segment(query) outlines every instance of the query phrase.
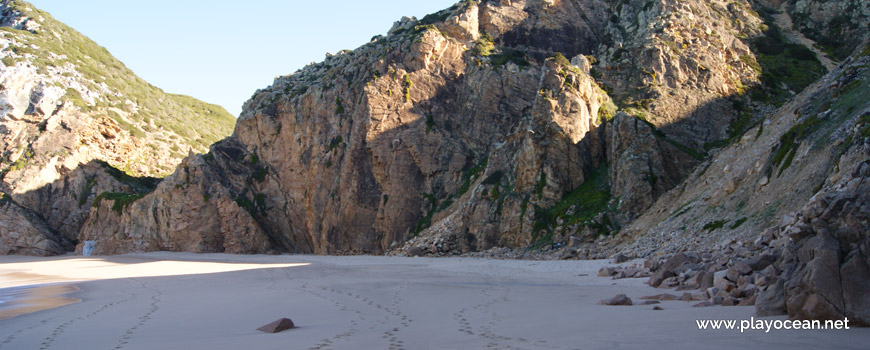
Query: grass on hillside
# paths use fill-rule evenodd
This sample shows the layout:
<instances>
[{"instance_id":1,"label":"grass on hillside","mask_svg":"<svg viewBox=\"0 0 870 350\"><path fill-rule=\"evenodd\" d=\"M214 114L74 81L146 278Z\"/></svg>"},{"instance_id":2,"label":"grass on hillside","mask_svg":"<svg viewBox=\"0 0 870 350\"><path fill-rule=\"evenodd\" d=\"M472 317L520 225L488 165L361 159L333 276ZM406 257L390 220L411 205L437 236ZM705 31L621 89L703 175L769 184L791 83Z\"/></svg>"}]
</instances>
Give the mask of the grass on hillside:
<instances>
[{"instance_id":1,"label":"grass on hillside","mask_svg":"<svg viewBox=\"0 0 870 350\"><path fill-rule=\"evenodd\" d=\"M0 26L0 34L19 43L4 49L16 54L17 60L9 56L2 62L7 65L14 64L24 57L42 73L47 73L50 67L61 67L71 64L86 79L85 84L90 91L102 91L104 86L115 93L104 93L92 104L87 104L78 93L70 93L69 89L66 98L80 109L93 115L108 115L135 136L143 137L145 129L155 130L161 128L168 130L180 136L183 143L203 151L211 144L230 134L235 123L233 116L219 106L202 102L189 96L169 94L139 78L105 49L77 31L54 19L47 13L23 1L11 1L4 10L4 16L15 10L39 22L41 27L35 33ZM110 107L126 112L128 121L123 121L119 114L109 114ZM134 107L128 100L139 107ZM152 121L156 128L151 127Z\"/></svg>"}]
</instances>

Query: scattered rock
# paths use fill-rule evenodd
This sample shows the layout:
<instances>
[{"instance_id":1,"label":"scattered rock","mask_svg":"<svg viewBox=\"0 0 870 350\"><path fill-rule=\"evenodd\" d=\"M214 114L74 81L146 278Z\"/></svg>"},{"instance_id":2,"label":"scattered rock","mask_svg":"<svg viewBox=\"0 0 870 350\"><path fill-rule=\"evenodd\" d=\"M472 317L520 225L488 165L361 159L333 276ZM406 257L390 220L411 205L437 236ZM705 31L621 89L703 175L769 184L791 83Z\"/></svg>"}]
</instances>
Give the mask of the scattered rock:
<instances>
[{"instance_id":1,"label":"scattered rock","mask_svg":"<svg viewBox=\"0 0 870 350\"><path fill-rule=\"evenodd\" d=\"M671 294L663 293L664 294L660 294L649 296L645 296L640 298L640 299L649 300L654 300L665 301L676 300L681 299L675 295Z\"/></svg>"},{"instance_id":2,"label":"scattered rock","mask_svg":"<svg viewBox=\"0 0 870 350\"><path fill-rule=\"evenodd\" d=\"M625 255L620 253L613 257L613 263L618 264L629 261L630 259L629 257Z\"/></svg>"},{"instance_id":3,"label":"scattered rock","mask_svg":"<svg viewBox=\"0 0 870 350\"><path fill-rule=\"evenodd\" d=\"M624 294L619 294L614 297L609 299L605 299L598 302L599 305L613 305L611 306L621 305L626 306L633 305L632 300Z\"/></svg>"},{"instance_id":4,"label":"scattered rock","mask_svg":"<svg viewBox=\"0 0 870 350\"><path fill-rule=\"evenodd\" d=\"M287 318L282 318L265 325L256 329L268 333L277 333L289 329L295 328L293 321Z\"/></svg>"}]
</instances>

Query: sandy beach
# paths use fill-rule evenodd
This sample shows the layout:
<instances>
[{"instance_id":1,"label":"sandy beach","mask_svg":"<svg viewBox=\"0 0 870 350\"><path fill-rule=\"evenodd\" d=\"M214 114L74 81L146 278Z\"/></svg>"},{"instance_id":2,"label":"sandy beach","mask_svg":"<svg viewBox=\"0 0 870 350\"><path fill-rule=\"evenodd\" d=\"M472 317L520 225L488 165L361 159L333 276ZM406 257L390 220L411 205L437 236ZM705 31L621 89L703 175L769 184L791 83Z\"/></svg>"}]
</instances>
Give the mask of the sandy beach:
<instances>
[{"instance_id":1,"label":"sandy beach","mask_svg":"<svg viewBox=\"0 0 870 350\"><path fill-rule=\"evenodd\" d=\"M599 300L623 293L640 303L639 297L673 291L651 288L641 279L613 280L596 276L606 261L509 261L459 258L445 259L384 257L260 256L160 253L99 257L66 256L47 258L0 256L0 288L50 283L78 287L64 296L82 301L0 320L0 349L556 349L735 348L739 347L777 349L817 347L864 350L870 339L870 329L830 330L746 330L698 330L695 319L749 319L754 314L754 307L692 307L692 302L662 301L662 311L653 311L653 305L615 306L596 305ZM256 328L282 317L291 318L299 328L267 335Z\"/></svg>"}]
</instances>

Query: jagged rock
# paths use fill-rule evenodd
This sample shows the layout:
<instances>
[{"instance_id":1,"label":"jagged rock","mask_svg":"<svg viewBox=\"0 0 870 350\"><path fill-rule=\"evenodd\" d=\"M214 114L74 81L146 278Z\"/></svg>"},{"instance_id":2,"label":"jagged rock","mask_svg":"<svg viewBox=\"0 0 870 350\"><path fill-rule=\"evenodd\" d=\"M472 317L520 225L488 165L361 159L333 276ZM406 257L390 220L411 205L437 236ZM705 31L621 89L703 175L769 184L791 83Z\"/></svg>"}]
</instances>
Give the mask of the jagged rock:
<instances>
[{"instance_id":1,"label":"jagged rock","mask_svg":"<svg viewBox=\"0 0 870 350\"><path fill-rule=\"evenodd\" d=\"M798 220L784 231L800 226L803 238L791 244L788 248L779 268L786 271L780 283L784 283L786 308L790 317L802 319L841 319L846 316L857 324L870 325L870 310L866 295L870 279L867 256L861 251L870 245L870 224L870 191L870 181L866 178L844 178L840 184L817 196L802 210ZM776 305L768 299L770 289L757 300L756 308L770 308L778 305L779 298L775 298ZM863 164L859 163L855 168L860 169Z\"/></svg>"},{"instance_id":2,"label":"jagged rock","mask_svg":"<svg viewBox=\"0 0 870 350\"><path fill-rule=\"evenodd\" d=\"M11 254L45 256L57 255L62 254L72 249L71 242L58 235L35 213L19 206L11 200L7 198L5 193L0 192L0 241L0 254L5 255Z\"/></svg>"},{"instance_id":3,"label":"jagged rock","mask_svg":"<svg viewBox=\"0 0 870 350\"><path fill-rule=\"evenodd\" d=\"M254 218L263 214L268 206L274 205L258 195L246 192L234 185L256 176L263 169L257 164L236 162L242 158L251 159L244 147L230 138L214 145L209 156L191 156L185 159L180 168L184 170L165 178L151 193L126 205L120 205L116 200L104 199L91 209L91 213L80 234L79 241L93 240L96 244L95 254L114 254L160 250L197 252L256 253L271 253L273 244L285 243L280 237L269 236ZM269 184L267 177L263 182Z\"/></svg>"},{"instance_id":4,"label":"jagged rock","mask_svg":"<svg viewBox=\"0 0 870 350\"><path fill-rule=\"evenodd\" d=\"M784 281L780 280L768 287L768 289L760 293L756 301L756 315L763 317L770 316L783 315L787 314Z\"/></svg>"},{"instance_id":5,"label":"jagged rock","mask_svg":"<svg viewBox=\"0 0 870 350\"><path fill-rule=\"evenodd\" d=\"M733 282L728 279L727 276L728 270L721 270L723 271L718 271L714 273L714 281L713 283L714 287L720 290L728 290L729 286L733 286Z\"/></svg>"}]
</instances>

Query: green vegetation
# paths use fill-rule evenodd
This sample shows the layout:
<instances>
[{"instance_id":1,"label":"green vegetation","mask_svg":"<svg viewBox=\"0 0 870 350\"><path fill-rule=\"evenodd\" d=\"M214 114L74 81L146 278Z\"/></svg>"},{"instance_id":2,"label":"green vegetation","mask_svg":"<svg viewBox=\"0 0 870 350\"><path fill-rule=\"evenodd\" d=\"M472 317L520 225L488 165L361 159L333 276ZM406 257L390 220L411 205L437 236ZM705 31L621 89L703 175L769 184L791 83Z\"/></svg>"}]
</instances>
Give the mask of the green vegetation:
<instances>
[{"instance_id":1,"label":"green vegetation","mask_svg":"<svg viewBox=\"0 0 870 350\"><path fill-rule=\"evenodd\" d=\"M784 170L789 167L801 142L808 136L816 130L821 121L818 117L812 116L807 118L802 122L794 126L788 131L780 137L780 141L771 160L773 167L779 167L779 171L777 175L781 175Z\"/></svg>"},{"instance_id":2,"label":"green vegetation","mask_svg":"<svg viewBox=\"0 0 870 350\"><path fill-rule=\"evenodd\" d=\"M250 215L254 217L259 216L265 216L268 209L265 203L266 198L265 194L261 193L256 193L252 200L245 194L238 195L234 200L238 205L246 210Z\"/></svg>"},{"instance_id":3,"label":"green vegetation","mask_svg":"<svg viewBox=\"0 0 870 350\"><path fill-rule=\"evenodd\" d=\"M33 151L29 146L20 157L14 162L10 166L6 171L15 171L20 170L27 166L34 155Z\"/></svg>"},{"instance_id":4,"label":"green vegetation","mask_svg":"<svg viewBox=\"0 0 870 350\"><path fill-rule=\"evenodd\" d=\"M342 105L342 101L340 97L336 97L335 101L336 105L336 109L335 113L338 115L340 115L344 113L344 106Z\"/></svg>"},{"instance_id":5,"label":"green vegetation","mask_svg":"<svg viewBox=\"0 0 870 350\"><path fill-rule=\"evenodd\" d=\"M94 104L88 104L77 90L68 88L66 99L82 110L96 116L109 114L110 107L129 113L128 120L124 120L118 115L109 115L124 129L139 137L145 136L141 129L147 121L153 121L157 128L171 130L182 137L182 143L200 150L230 134L235 122L234 118L220 106L205 103L188 96L167 94L138 77L106 50L75 30L53 19L51 15L23 1L10 2L8 11L17 11L26 16L40 20L41 29L35 33L0 26L0 35L20 43L27 43L27 46L11 46L6 49L19 56L25 55L43 73L50 66L59 67L71 65L88 81L82 82L91 90L100 90L97 86L104 83L117 94L104 94L98 97ZM3 64L12 63L8 55ZM129 104L127 100L134 102L136 106Z\"/></svg>"},{"instance_id":6,"label":"green vegetation","mask_svg":"<svg viewBox=\"0 0 870 350\"><path fill-rule=\"evenodd\" d=\"M425 216L418 220L417 224L415 227L414 235L418 234L423 230L431 226L433 216L437 211L437 199L431 194L423 193L423 197L429 202L429 211Z\"/></svg>"},{"instance_id":7,"label":"green vegetation","mask_svg":"<svg viewBox=\"0 0 870 350\"><path fill-rule=\"evenodd\" d=\"M712 231L723 227L727 222L728 221L721 220L717 220L708 223L703 226L703 229L708 231Z\"/></svg>"},{"instance_id":8,"label":"green vegetation","mask_svg":"<svg viewBox=\"0 0 870 350\"><path fill-rule=\"evenodd\" d=\"M842 61L849 57L855 50L860 43L860 40L855 40L853 35L859 33L861 17L856 17L853 20L852 14L861 12L856 2L851 2L847 8L840 11L840 14L832 18L823 28L828 29L825 31L820 31L813 26L807 26L804 31L807 36L815 41L817 47L832 59ZM795 16L795 24L797 25L808 20L807 14L799 14Z\"/></svg>"},{"instance_id":9,"label":"green vegetation","mask_svg":"<svg viewBox=\"0 0 870 350\"><path fill-rule=\"evenodd\" d=\"M552 58L553 59L555 63L562 67L570 67L571 65L570 61L560 52L556 52Z\"/></svg>"},{"instance_id":10,"label":"green vegetation","mask_svg":"<svg viewBox=\"0 0 870 350\"><path fill-rule=\"evenodd\" d=\"M343 136L339 135L337 136L331 140L328 148L328 152L332 151L343 143Z\"/></svg>"},{"instance_id":11,"label":"green vegetation","mask_svg":"<svg viewBox=\"0 0 870 350\"><path fill-rule=\"evenodd\" d=\"M542 170L540 173L539 178L536 184L535 190L535 194L540 198L543 194L543 190L544 190L546 186L546 182L547 178L546 173Z\"/></svg>"},{"instance_id":12,"label":"green vegetation","mask_svg":"<svg viewBox=\"0 0 870 350\"><path fill-rule=\"evenodd\" d=\"M553 231L556 227L557 223L561 218L564 226L579 224L596 229L599 235L607 234L613 230L614 226L605 215L604 223L596 221L595 217L604 212L616 210L608 204L611 200L609 182L609 165L605 163L600 165L591 172L585 182L579 187L565 195L562 200L549 209L542 209L535 206L535 222L533 231L539 246L547 241L548 237L552 237Z\"/></svg>"},{"instance_id":13,"label":"green vegetation","mask_svg":"<svg viewBox=\"0 0 870 350\"><path fill-rule=\"evenodd\" d=\"M269 170L265 167L260 166L256 168L256 169L252 175L252 179L260 183L264 182L266 177L268 174Z\"/></svg>"},{"instance_id":14,"label":"green vegetation","mask_svg":"<svg viewBox=\"0 0 870 350\"><path fill-rule=\"evenodd\" d=\"M95 161L103 167L104 172L122 184L129 188L129 192L104 192L97 196L92 205L97 208L103 199L114 201L112 209L120 215L124 208L153 191L162 180L158 178L150 177L135 177L102 161ZM89 179L84 190L79 196L79 201L80 205L85 201L91 190L96 184L95 180Z\"/></svg>"},{"instance_id":15,"label":"green vegetation","mask_svg":"<svg viewBox=\"0 0 870 350\"><path fill-rule=\"evenodd\" d=\"M145 194L126 193L108 192L103 192L94 200L93 207L98 207L103 199L110 200L114 201L111 208L114 211L119 215L121 215L124 208L125 208L137 200L142 198Z\"/></svg>"},{"instance_id":16,"label":"green vegetation","mask_svg":"<svg viewBox=\"0 0 870 350\"><path fill-rule=\"evenodd\" d=\"M489 56L492 66L497 69L505 65L509 62L513 63L520 67L528 67L530 64L526 58L526 54L522 51L510 48L505 47L501 48L499 53Z\"/></svg>"},{"instance_id":17,"label":"green vegetation","mask_svg":"<svg viewBox=\"0 0 870 350\"><path fill-rule=\"evenodd\" d=\"M0 192L0 207L1 207L8 203L14 203L14 201L11 196L10 196L4 192Z\"/></svg>"},{"instance_id":18,"label":"green vegetation","mask_svg":"<svg viewBox=\"0 0 870 350\"><path fill-rule=\"evenodd\" d=\"M731 226L730 229L733 230L738 228L739 227L749 219L745 217L742 217L734 222Z\"/></svg>"},{"instance_id":19,"label":"green vegetation","mask_svg":"<svg viewBox=\"0 0 870 350\"><path fill-rule=\"evenodd\" d=\"M486 57L490 56L494 52L495 48L494 42L492 38L488 33L485 33L477 40L472 48L472 52L475 56Z\"/></svg>"},{"instance_id":20,"label":"green vegetation","mask_svg":"<svg viewBox=\"0 0 870 350\"><path fill-rule=\"evenodd\" d=\"M427 135L436 125L434 118L432 115L426 115L426 121L425 123L426 127L425 131Z\"/></svg>"},{"instance_id":21,"label":"green vegetation","mask_svg":"<svg viewBox=\"0 0 870 350\"><path fill-rule=\"evenodd\" d=\"M435 213L445 210L453 203L454 199L459 197L466 193L470 188L471 184L482 172L489 162L485 157L481 162L474 166L463 170L462 177L462 184L455 194L448 195L444 200L439 203L438 199L433 194L423 193L421 196L429 202L429 209L426 215L419 219L415 228L414 235L431 226L431 220ZM491 174L487 179L493 178Z\"/></svg>"},{"instance_id":22,"label":"green vegetation","mask_svg":"<svg viewBox=\"0 0 870 350\"><path fill-rule=\"evenodd\" d=\"M488 159L484 158L480 163L470 168L468 168L463 171L462 178L463 182L460 188L457 192L456 196L460 196L467 192L471 184L480 174L486 167L488 163Z\"/></svg>"},{"instance_id":23,"label":"green vegetation","mask_svg":"<svg viewBox=\"0 0 870 350\"><path fill-rule=\"evenodd\" d=\"M781 34L770 15L763 15L767 29L764 36L753 41L751 45L756 58L740 56L741 60L759 73L759 78L762 85L754 89L751 93L753 99L771 103L777 107L781 106L796 93L798 93L825 74L826 70L812 51L804 46L792 43Z\"/></svg>"},{"instance_id":24,"label":"green vegetation","mask_svg":"<svg viewBox=\"0 0 870 350\"><path fill-rule=\"evenodd\" d=\"M598 113L599 123L603 124L613 119L618 109L611 99L608 98L600 105Z\"/></svg>"},{"instance_id":25,"label":"green vegetation","mask_svg":"<svg viewBox=\"0 0 870 350\"><path fill-rule=\"evenodd\" d=\"M119 182L128 186L135 192L144 193L152 191L162 180L154 177L138 177L132 176L123 171L111 166L107 162L99 161L95 161L102 166L105 172Z\"/></svg>"},{"instance_id":26,"label":"green vegetation","mask_svg":"<svg viewBox=\"0 0 870 350\"><path fill-rule=\"evenodd\" d=\"M410 78L407 74L403 74L403 91L404 101L408 103L411 99L410 94L410 89L413 85L413 83L410 79Z\"/></svg>"},{"instance_id":27,"label":"green vegetation","mask_svg":"<svg viewBox=\"0 0 870 350\"><path fill-rule=\"evenodd\" d=\"M866 112L866 113L862 115L857 124L860 125L860 133L861 137L866 138L870 137L870 112Z\"/></svg>"},{"instance_id":28,"label":"green vegetation","mask_svg":"<svg viewBox=\"0 0 870 350\"><path fill-rule=\"evenodd\" d=\"M78 206L81 207L85 205L87 199L90 195L93 188L97 183L96 180L91 178L86 181L86 183L85 187L82 191L78 196Z\"/></svg>"},{"instance_id":29,"label":"green vegetation","mask_svg":"<svg viewBox=\"0 0 870 350\"><path fill-rule=\"evenodd\" d=\"M704 147L706 151L727 146L743 135L744 132L752 127L756 124L752 111L742 100L737 100L732 103L734 110L738 112L738 116L732 120L728 127L728 135L725 139L717 141L705 143Z\"/></svg>"},{"instance_id":30,"label":"green vegetation","mask_svg":"<svg viewBox=\"0 0 870 350\"><path fill-rule=\"evenodd\" d=\"M482 182L483 185L494 185L499 184L504 176L504 172L500 170L494 172L485 179Z\"/></svg>"}]
</instances>

